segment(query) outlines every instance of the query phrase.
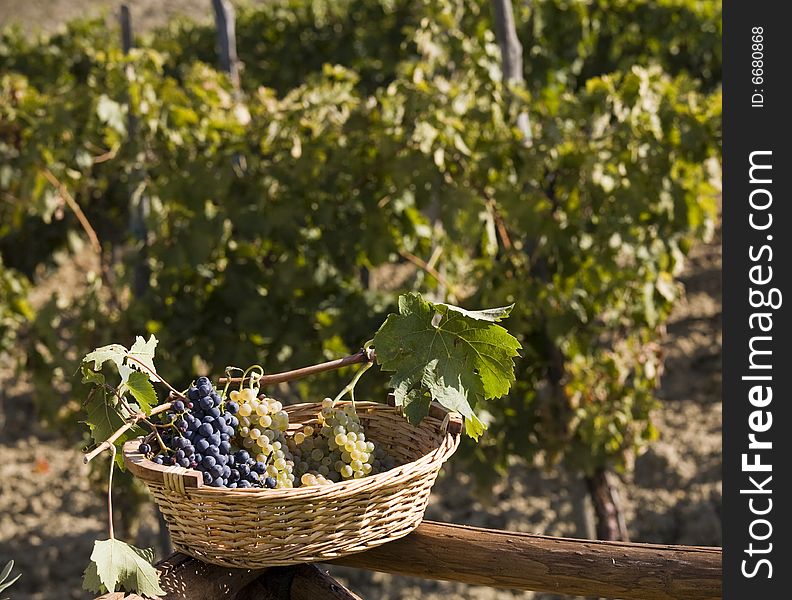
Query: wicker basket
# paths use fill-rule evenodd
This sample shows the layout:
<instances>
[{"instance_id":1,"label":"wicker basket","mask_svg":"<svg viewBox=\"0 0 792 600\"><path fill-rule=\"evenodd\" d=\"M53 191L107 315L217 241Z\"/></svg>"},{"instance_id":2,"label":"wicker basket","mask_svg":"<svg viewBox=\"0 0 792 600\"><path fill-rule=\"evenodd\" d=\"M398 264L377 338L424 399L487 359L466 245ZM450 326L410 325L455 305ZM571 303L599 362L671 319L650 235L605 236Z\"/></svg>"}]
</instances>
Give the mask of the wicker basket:
<instances>
[{"instance_id":1,"label":"wicker basket","mask_svg":"<svg viewBox=\"0 0 792 600\"><path fill-rule=\"evenodd\" d=\"M369 402L356 402L356 408L367 436L396 460L397 467L379 474L329 485L286 489L227 489L204 486L200 472L175 466L167 467L155 464L136 451L140 440L128 442L124 447L124 462L133 474L145 481L167 522L175 549L206 562L228 567L255 568L327 560L362 551L407 535L421 523L431 489L442 463L452 455L458 446L462 420L435 405L419 426L412 426L391 406ZM309 403L284 407L290 418L289 435L306 424L316 424L321 404Z\"/></svg>"}]
</instances>

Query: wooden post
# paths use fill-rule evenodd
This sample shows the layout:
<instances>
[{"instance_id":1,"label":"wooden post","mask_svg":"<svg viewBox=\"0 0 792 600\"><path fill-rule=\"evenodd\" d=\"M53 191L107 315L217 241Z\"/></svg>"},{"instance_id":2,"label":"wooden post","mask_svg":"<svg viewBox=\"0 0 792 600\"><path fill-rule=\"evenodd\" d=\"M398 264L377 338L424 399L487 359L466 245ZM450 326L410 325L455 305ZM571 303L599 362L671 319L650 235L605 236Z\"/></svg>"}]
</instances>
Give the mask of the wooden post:
<instances>
[{"instance_id":1,"label":"wooden post","mask_svg":"<svg viewBox=\"0 0 792 600\"><path fill-rule=\"evenodd\" d=\"M126 4L122 4L120 8L120 22L122 38L122 49L125 55L128 54L133 45L133 39L130 13L129 8Z\"/></svg>"},{"instance_id":2,"label":"wooden post","mask_svg":"<svg viewBox=\"0 0 792 600\"><path fill-rule=\"evenodd\" d=\"M586 482L596 517L596 535L598 539L628 541L629 537L617 488L612 480L616 476L603 467L596 469L593 475L586 477Z\"/></svg>"},{"instance_id":3,"label":"wooden post","mask_svg":"<svg viewBox=\"0 0 792 600\"><path fill-rule=\"evenodd\" d=\"M627 600L714 600L722 597L722 554L720 548L680 546L580 540L485 529L424 521L415 531L403 538L366 551L334 560L333 564L403 575L520 590L546 591L559 594L616 598ZM272 572L214 567L176 553L158 565L163 575L163 586L169 593L164 599L218 600L232 597L260 576ZM305 596L296 596L294 578L290 590L296 600L347 597L320 594L310 582L318 576L302 572L299 585L308 590Z\"/></svg>"},{"instance_id":4,"label":"wooden post","mask_svg":"<svg viewBox=\"0 0 792 600\"><path fill-rule=\"evenodd\" d=\"M215 16L217 32L217 39L220 62L221 69L228 74L235 89L238 90L240 86L239 65L237 54L235 31L235 12L229 0L212 0Z\"/></svg>"},{"instance_id":5,"label":"wooden post","mask_svg":"<svg viewBox=\"0 0 792 600\"><path fill-rule=\"evenodd\" d=\"M493 0L493 7L496 35L501 52L503 80L506 85L513 83L524 85L523 64L523 49L517 35L512 4L512 0ZM517 118L517 126L523 135L525 144L530 145L532 141L528 112L521 112Z\"/></svg>"},{"instance_id":6,"label":"wooden post","mask_svg":"<svg viewBox=\"0 0 792 600\"><path fill-rule=\"evenodd\" d=\"M140 252L134 265L132 292L137 299L144 295L149 286L150 270L147 265L148 251L147 243L148 239L146 220L150 210L150 200L145 191L145 176L140 164L143 160L145 155L142 151L137 154L138 165L132 171L129 176L130 200L129 230L132 237L140 243ZM133 33L130 10L126 4L122 4L120 8L120 22L123 53L128 55L134 44ZM132 145L136 142L138 122L131 105L127 99L128 112L127 125L127 139ZM128 82L132 77L132 65L127 63L125 72Z\"/></svg>"}]
</instances>

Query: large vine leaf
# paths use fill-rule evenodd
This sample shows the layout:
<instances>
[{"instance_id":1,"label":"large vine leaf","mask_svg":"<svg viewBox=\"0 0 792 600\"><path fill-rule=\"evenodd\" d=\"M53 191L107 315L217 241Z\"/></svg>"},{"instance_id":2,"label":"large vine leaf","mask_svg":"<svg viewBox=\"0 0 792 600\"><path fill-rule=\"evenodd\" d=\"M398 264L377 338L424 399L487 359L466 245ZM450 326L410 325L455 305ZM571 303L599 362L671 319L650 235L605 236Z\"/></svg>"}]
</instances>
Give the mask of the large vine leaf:
<instances>
[{"instance_id":1,"label":"large vine leaf","mask_svg":"<svg viewBox=\"0 0 792 600\"><path fill-rule=\"evenodd\" d=\"M484 425L475 415L474 408L479 400L496 398L506 394L515 378L513 360L521 347L518 341L504 328L494 323L509 314L511 307L506 307L481 311L470 311L445 304L433 304L416 293L410 293L399 297L399 314L390 314L374 337L377 359L383 370L394 371L390 383L394 390L397 405L408 408L408 414L420 418L428 407L421 392L427 391L431 398L450 410L458 411L466 420L466 431L471 437L478 438L484 430Z\"/></svg>"},{"instance_id":2,"label":"large vine leaf","mask_svg":"<svg viewBox=\"0 0 792 600\"><path fill-rule=\"evenodd\" d=\"M156 569L152 564L154 555L151 549L142 550L115 539L109 539L101 541L96 541L91 556L91 562L84 573L83 588L89 591L98 593L106 591L111 592L122 589L128 592L134 592L147 597L163 596L166 592L159 586L159 575Z\"/></svg>"}]
</instances>

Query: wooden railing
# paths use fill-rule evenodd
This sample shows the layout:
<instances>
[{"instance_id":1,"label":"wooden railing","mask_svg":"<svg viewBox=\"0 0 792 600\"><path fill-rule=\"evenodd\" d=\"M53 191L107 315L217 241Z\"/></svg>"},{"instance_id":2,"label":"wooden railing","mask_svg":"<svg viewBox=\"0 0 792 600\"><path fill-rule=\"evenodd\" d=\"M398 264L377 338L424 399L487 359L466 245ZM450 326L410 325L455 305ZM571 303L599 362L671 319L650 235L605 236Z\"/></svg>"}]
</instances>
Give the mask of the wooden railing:
<instances>
[{"instance_id":1,"label":"wooden railing","mask_svg":"<svg viewBox=\"0 0 792 600\"><path fill-rule=\"evenodd\" d=\"M713 600L722 598L721 548L582 540L486 529L426 521L406 537L363 552L334 560L334 564L402 575L519 590L543 591L576 596L616 598L627 600ZM159 563L163 588L168 592L165 600L321 600L351 600L360 598L313 564L260 570L229 569L206 564L181 554L174 554ZM103 600L124 598L123 594L107 594Z\"/></svg>"}]
</instances>

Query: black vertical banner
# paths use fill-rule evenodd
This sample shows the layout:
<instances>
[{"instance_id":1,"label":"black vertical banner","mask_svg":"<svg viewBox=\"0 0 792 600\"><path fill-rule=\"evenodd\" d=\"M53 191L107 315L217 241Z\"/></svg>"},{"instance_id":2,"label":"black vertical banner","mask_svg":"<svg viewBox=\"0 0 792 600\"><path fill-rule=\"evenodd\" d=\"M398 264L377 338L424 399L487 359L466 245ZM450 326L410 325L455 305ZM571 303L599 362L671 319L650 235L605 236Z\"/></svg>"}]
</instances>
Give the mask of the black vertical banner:
<instances>
[{"instance_id":1,"label":"black vertical banner","mask_svg":"<svg viewBox=\"0 0 792 600\"><path fill-rule=\"evenodd\" d=\"M792 364L788 358L791 341L790 314L792 310L792 205L790 146L792 99L789 82L792 65L792 35L786 15L788 3L768 0L730 0L724 3L724 90L723 305L724 352L723 375L724 403L724 478L723 487L724 598L730 600L792 598L792 580L790 512L792 508Z\"/></svg>"}]
</instances>

